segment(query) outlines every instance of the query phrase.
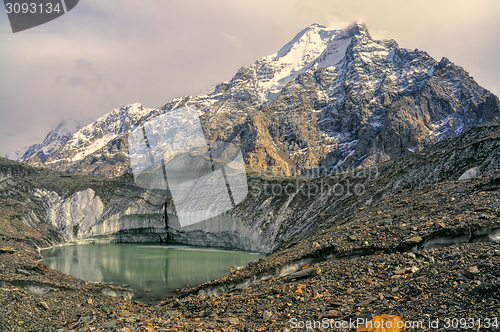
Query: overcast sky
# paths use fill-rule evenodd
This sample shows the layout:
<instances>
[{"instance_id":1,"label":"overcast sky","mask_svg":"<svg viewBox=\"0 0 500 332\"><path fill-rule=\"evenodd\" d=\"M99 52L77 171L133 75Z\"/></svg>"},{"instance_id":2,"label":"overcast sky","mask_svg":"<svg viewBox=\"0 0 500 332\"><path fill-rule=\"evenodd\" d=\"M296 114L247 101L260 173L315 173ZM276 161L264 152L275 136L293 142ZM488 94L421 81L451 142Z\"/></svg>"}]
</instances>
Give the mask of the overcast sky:
<instances>
[{"instance_id":1,"label":"overcast sky","mask_svg":"<svg viewBox=\"0 0 500 332\"><path fill-rule=\"evenodd\" d=\"M313 23L323 24L331 28L342 28L355 21L364 22L375 39L394 38L401 47L424 50L438 60L445 56L468 71L479 84L500 96L500 1L483 0L409 1L372 1L256 0L80 0L80 4L67 14L46 24L20 33L12 34L4 6L0 7L0 157L17 148L43 141L47 133L65 118L96 118L124 105L137 102L152 108L161 106L174 98L189 94L197 94L204 88L230 79L240 67L250 65L258 58L276 52L302 29Z\"/></svg>"}]
</instances>

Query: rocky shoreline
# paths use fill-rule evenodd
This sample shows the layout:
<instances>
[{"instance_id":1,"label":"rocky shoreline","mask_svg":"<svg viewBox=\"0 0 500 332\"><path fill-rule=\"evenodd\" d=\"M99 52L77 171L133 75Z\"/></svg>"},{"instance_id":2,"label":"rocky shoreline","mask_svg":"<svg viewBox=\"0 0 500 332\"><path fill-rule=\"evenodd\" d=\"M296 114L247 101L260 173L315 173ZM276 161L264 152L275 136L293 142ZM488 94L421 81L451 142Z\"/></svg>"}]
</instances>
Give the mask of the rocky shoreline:
<instances>
[{"instance_id":1,"label":"rocky shoreline","mask_svg":"<svg viewBox=\"0 0 500 332\"><path fill-rule=\"evenodd\" d=\"M5 236L0 240L0 330L5 331L286 331L301 331L316 321L316 330L353 331L357 328L331 324L372 318L378 315L399 315L407 324L414 323L407 331L463 331L472 325L446 327L447 319L465 319L466 324L477 324L480 318L484 329L495 330L494 320L500 320L500 243L494 242L500 235L500 195L493 175L465 181L452 181L399 192L361 209L342 225L318 230L315 235L288 248L274 253L243 268L236 268L226 277L188 289L181 289L177 297L165 299L158 305L147 305L133 300L130 289L81 281L37 263L40 257L33 245ZM429 327L429 320L434 324L438 319L440 325ZM489 329L484 327L487 318L491 325Z\"/></svg>"}]
</instances>

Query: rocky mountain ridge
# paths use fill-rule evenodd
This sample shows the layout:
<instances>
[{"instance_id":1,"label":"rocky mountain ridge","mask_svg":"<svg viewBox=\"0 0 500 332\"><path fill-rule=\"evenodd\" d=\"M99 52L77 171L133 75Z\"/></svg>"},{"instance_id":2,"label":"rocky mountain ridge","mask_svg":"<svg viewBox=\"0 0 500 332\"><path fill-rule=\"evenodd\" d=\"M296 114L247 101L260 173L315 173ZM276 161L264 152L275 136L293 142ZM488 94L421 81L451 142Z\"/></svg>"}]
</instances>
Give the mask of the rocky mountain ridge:
<instances>
[{"instance_id":1,"label":"rocky mountain ridge","mask_svg":"<svg viewBox=\"0 0 500 332\"><path fill-rule=\"evenodd\" d=\"M49 133L45 138L42 143L29 146L14 151L5 156L5 158L18 161L23 161L30 160L31 165L36 165L37 161L41 163L41 166L48 156L68 141L69 138L80 129L93 121L82 119L78 120L74 119L67 119L59 123L56 128Z\"/></svg>"},{"instance_id":2,"label":"rocky mountain ridge","mask_svg":"<svg viewBox=\"0 0 500 332\"><path fill-rule=\"evenodd\" d=\"M189 104L198 109L205 135L209 141L229 141L241 146L246 164L292 175L312 169L321 169L324 175L342 167L368 166L416 152L448 137L453 137L478 124L487 122L498 116L500 108L498 98L477 84L468 73L445 58L438 62L423 51L403 49L393 40L373 40L364 24L356 23L342 30L334 30L315 24L305 29L275 54L261 58L249 67L241 68L229 82L219 84L212 93L201 96L186 96L172 101L157 109L148 109L139 104L134 104L115 110L76 132L67 142L48 156L43 165L52 169L78 174L93 174L112 177L131 171L128 155L128 135L133 128L159 115ZM36 158L22 160L34 165L42 165Z\"/></svg>"},{"instance_id":3,"label":"rocky mountain ridge","mask_svg":"<svg viewBox=\"0 0 500 332\"><path fill-rule=\"evenodd\" d=\"M5 219L4 226L11 223L37 229L41 227L57 235L49 236L51 243L72 241L97 242L170 242L183 244L258 251L267 253L288 247L324 230L342 224L361 209L372 205L401 190L412 190L427 185L490 174L500 168L498 164L500 147L500 122L490 122L470 129L457 137L444 140L420 152L365 168L357 168L320 178L291 177L281 174L265 172L258 168L247 167L248 195L243 202L225 213L199 223L183 227L177 222L170 193L160 189L149 190L136 186L131 173L112 179L95 176L70 174L32 167L4 159L0 159L0 209ZM169 224L166 229L163 206L166 200L168 208ZM207 206L217 203L210 197L206 197Z\"/></svg>"}]
</instances>

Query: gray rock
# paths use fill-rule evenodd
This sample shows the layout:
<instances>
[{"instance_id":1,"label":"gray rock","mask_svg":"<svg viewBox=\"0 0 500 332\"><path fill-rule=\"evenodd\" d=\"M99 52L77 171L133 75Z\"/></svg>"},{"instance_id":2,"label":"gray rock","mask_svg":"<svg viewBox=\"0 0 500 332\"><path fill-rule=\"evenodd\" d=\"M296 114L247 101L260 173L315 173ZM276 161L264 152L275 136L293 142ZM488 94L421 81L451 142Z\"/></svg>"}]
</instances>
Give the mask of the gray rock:
<instances>
[{"instance_id":1,"label":"gray rock","mask_svg":"<svg viewBox=\"0 0 500 332\"><path fill-rule=\"evenodd\" d=\"M22 274L26 276L28 276L32 274L28 271L21 269L17 269L16 272L20 274Z\"/></svg>"},{"instance_id":2,"label":"gray rock","mask_svg":"<svg viewBox=\"0 0 500 332\"><path fill-rule=\"evenodd\" d=\"M173 319L179 317L180 313L181 312L176 311L168 310L170 311L165 311L164 316L165 316L170 319Z\"/></svg>"},{"instance_id":3,"label":"gray rock","mask_svg":"<svg viewBox=\"0 0 500 332\"><path fill-rule=\"evenodd\" d=\"M469 169L462 174L459 178L459 180L473 179L479 177L481 174L479 167L474 167L470 169Z\"/></svg>"},{"instance_id":4,"label":"gray rock","mask_svg":"<svg viewBox=\"0 0 500 332\"><path fill-rule=\"evenodd\" d=\"M480 272L477 266L473 266L464 271L464 276L468 278L469 279L474 279L476 274L477 276Z\"/></svg>"},{"instance_id":5,"label":"gray rock","mask_svg":"<svg viewBox=\"0 0 500 332\"><path fill-rule=\"evenodd\" d=\"M274 314L270 311L264 310L263 315L263 320L267 320L271 319L271 318L273 315Z\"/></svg>"},{"instance_id":6,"label":"gray rock","mask_svg":"<svg viewBox=\"0 0 500 332\"><path fill-rule=\"evenodd\" d=\"M416 259L416 255L415 254L411 252L406 252L408 253L404 253L404 255L410 258L415 260Z\"/></svg>"},{"instance_id":7,"label":"gray rock","mask_svg":"<svg viewBox=\"0 0 500 332\"><path fill-rule=\"evenodd\" d=\"M101 293L104 295L112 297L121 297L131 300L134 294L132 291L113 289L108 287L101 289Z\"/></svg>"},{"instance_id":8,"label":"gray rock","mask_svg":"<svg viewBox=\"0 0 500 332\"><path fill-rule=\"evenodd\" d=\"M240 324L240 320L236 317L230 317L226 320L232 325L238 325Z\"/></svg>"},{"instance_id":9,"label":"gray rock","mask_svg":"<svg viewBox=\"0 0 500 332\"><path fill-rule=\"evenodd\" d=\"M36 284L32 284L24 286L25 289L37 295L42 295L46 294L51 291L59 291L59 289L47 286L43 286Z\"/></svg>"},{"instance_id":10,"label":"gray rock","mask_svg":"<svg viewBox=\"0 0 500 332\"><path fill-rule=\"evenodd\" d=\"M419 243L423 240L422 237L418 236L413 236L415 237L412 237L406 240L405 242L412 244L415 244Z\"/></svg>"},{"instance_id":11,"label":"gray rock","mask_svg":"<svg viewBox=\"0 0 500 332\"><path fill-rule=\"evenodd\" d=\"M470 267L468 270L470 273L475 274L479 274L480 272L480 271L477 266L472 266L474 267Z\"/></svg>"},{"instance_id":12,"label":"gray rock","mask_svg":"<svg viewBox=\"0 0 500 332\"><path fill-rule=\"evenodd\" d=\"M87 323L88 324L94 321L95 321L95 316L88 315L90 316L84 316L80 318L79 322L83 323Z\"/></svg>"},{"instance_id":13,"label":"gray rock","mask_svg":"<svg viewBox=\"0 0 500 332\"><path fill-rule=\"evenodd\" d=\"M48 304L44 301L40 301L39 304L40 306L46 310L49 310L49 308Z\"/></svg>"},{"instance_id":14,"label":"gray rock","mask_svg":"<svg viewBox=\"0 0 500 332\"><path fill-rule=\"evenodd\" d=\"M120 322L116 320L112 320L99 326L98 329L106 329L111 328L115 326Z\"/></svg>"}]
</instances>

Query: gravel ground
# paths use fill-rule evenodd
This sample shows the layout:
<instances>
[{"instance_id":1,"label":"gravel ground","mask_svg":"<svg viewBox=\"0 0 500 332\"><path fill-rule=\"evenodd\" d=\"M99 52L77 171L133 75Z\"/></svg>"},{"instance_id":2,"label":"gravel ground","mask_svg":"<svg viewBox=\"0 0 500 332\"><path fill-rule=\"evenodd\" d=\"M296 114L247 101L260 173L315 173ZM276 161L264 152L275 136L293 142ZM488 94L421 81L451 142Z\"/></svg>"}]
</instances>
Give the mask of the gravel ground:
<instances>
[{"instance_id":1,"label":"gravel ground","mask_svg":"<svg viewBox=\"0 0 500 332\"><path fill-rule=\"evenodd\" d=\"M232 269L232 273L221 279L180 291L177 297L166 299L157 305L146 305L128 298L131 290L112 286L85 282L38 264L39 255L30 245L3 236L0 244L0 306L0 331L303 331L300 327L317 322L315 330L355 331L357 328L336 328L333 323L368 318L383 314L400 316L408 325L407 331L477 331L477 321L481 318L482 330L500 330L495 324L495 318L500 323L500 243L488 242L500 226L500 194L495 180L484 177L476 180L443 183L409 191L403 191L363 208L343 224L330 229L321 229L308 239L241 268ZM453 329L453 318L461 319L466 324ZM429 320L439 325L429 327Z\"/></svg>"}]
</instances>

